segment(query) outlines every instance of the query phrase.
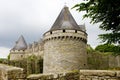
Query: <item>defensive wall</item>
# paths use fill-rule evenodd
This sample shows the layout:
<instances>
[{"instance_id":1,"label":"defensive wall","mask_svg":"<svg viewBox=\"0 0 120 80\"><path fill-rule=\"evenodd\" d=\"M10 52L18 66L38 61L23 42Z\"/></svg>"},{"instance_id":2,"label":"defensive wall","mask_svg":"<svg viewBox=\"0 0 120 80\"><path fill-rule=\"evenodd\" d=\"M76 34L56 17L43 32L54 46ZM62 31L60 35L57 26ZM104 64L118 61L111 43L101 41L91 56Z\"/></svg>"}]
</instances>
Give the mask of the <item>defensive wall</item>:
<instances>
[{"instance_id":1,"label":"defensive wall","mask_svg":"<svg viewBox=\"0 0 120 80\"><path fill-rule=\"evenodd\" d=\"M106 55L101 54L94 52L90 53L90 52L86 55L88 55L87 61L88 69L91 70L108 70L113 69L111 70L116 69L120 69L120 56ZM33 56L30 56L26 59L15 61L16 60L12 61L6 60L7 59L0 60L0 63L5 64L11 65L14 66L23 68L24 70L27 74L42 73L43 71L43 58L41 57L36 57L35 55L31 55Z\"/></svg>"},{"instance_id":2,"label":"defensive wall","mask_svg":"<svg viewBox=\"0 0 120 80\"><path fill-rule=\"evenodd\" d=\"M0 80L25 80L26 78L26 74L22 73L24 72L22 68L15 67L6 65L4 64L0 64Z\"/></svg>"},{"instance_id":3,"label":"defensive wall","mask_svg":"<svg viewBox=\"0 0 120 80\"><path fill-rule=\"evenodd\" d=\"M74 71L62 73L54 74L49 74L51 73L47 74L32 74L28 76L27 77L25 73L24 75L24 72L22 68L20 68L9 66L2 64L0 64L0 80L120 80L120 71L110 70L86 70Z\"/></svg>"}]
</instances>

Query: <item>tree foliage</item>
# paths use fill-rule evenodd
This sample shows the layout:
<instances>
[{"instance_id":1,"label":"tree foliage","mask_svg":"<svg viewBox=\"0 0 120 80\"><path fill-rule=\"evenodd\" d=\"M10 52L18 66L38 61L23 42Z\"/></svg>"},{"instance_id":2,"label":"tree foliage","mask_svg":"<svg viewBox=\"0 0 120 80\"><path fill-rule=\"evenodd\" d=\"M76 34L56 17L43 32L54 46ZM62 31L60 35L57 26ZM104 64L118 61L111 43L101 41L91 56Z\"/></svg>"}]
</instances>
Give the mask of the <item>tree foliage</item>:
<instances>
[{"instance_id":1,"label":"tree foliage","mask_svg":"<svg viewBox=\"0 0 120 80\"><path fill-rule=\"evenodd\" d=\"M76 8L77 11L86 11L86 14L82 17L85 18L89 18L87 17L91 18L91 23L99 23L100 21L101 25L98 27L101 29L106 31L110 31L109 33L105 34L101 34L99 35L100 39L102 39L103 42L112 43L119 43L120 45L120 0L84 0L85 2L78 4L77 4L72 8Z\"/></svg>"},{"instance_id":2,"label":"tree foliage","mask_svg":"<svg viewBox=\"0 0 120 80\"><path fill-rule=\"evenodd\" d=\"M99 45L94 49L101 52L113 52L113 54L118 55L120 54L120 46L116 46L111 44L102 44L104 45Z\"/></svg>"}]
</instances>

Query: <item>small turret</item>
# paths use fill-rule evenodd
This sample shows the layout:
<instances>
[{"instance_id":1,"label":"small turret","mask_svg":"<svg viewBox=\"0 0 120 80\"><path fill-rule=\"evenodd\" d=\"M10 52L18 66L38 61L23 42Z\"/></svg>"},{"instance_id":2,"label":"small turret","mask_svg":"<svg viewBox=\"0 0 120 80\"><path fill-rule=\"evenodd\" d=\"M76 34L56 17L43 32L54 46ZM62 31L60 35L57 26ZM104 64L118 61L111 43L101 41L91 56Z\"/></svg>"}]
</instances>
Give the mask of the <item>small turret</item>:
<instances>
[{"instance_id":1,"label":"small turret","mask_svg":"<svg viewBox=\"0 0 120 80\"><path fill-rule=\"evenodd\" d=\"M27 48L27 44L23 36L21 35L18 40L17 40L15 45L10 51L10 60L19 60L24 58L25 51Z\"/></svg>"},{"instance_id":2,"label":"small turret","mask_svg":"<svg viewBox=\"0 0 120 80\"><path fill-rule=\"evenodd\" d=\"M19 39L18 38L18 42L17 40L15 46L10 50L23 50L27 49L27 44L23 36L21 35Z\"/></svg>"}]
</instances>

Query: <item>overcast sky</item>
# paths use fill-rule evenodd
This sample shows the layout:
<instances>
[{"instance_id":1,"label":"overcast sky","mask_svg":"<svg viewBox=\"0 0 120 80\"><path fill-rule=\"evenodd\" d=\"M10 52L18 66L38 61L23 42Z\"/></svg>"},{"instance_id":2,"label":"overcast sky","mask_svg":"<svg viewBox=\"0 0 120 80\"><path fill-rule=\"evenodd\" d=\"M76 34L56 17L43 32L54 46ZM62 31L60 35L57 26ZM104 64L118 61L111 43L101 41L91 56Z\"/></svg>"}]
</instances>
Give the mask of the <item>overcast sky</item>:
<instances>
[{"instance_id":1,"label":"overcast sky","mask_svg":"<svg viewBox=\"0 0 120 80\"><path fill-rule=\"evenodd\" d=\"M89 44L94 47L99 44L99 40L96 39L98 38L97 35L103 32L99 30L98 25L99 24L94 25L90 24L90 20L88 19L86 19L82 20L82 15L83 17L84 12L79 13L74 9L70 9L77 3L79 3L83 1L84 0L0 0L0 57L6 57L8 54L10 49L14 46L15 42L21 36L19 35L23 35L27 43L32 43L33 41L37 41L41 38L43 33L49 30L59 14L62 8L64 7L65 3L69 8L71 13L78 24L83 24L85 23L88 35L88 44Z\"/></svg>"}]
</instances>

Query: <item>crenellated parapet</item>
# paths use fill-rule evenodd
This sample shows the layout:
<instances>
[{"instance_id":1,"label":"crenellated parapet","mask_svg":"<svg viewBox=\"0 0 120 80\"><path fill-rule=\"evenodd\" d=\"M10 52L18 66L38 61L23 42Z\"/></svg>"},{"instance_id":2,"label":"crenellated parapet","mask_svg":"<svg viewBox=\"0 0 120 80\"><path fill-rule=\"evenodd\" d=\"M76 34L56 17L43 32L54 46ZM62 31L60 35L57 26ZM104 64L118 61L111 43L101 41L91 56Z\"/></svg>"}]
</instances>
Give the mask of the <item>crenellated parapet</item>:
<instances>
[{"instance_id":1,"label":"crenellated parapet","mask_svg":"<svg viewBox=\"0 0 120 80\"><path fill-rule=\"evenodd\" d=\"M55 40L73 40L82 41L86 43L87 43L87 33L84 32L79 30L56 30L54 31L50 31L45 33L44 36L44 41Z\"/></svg>"},{"instance_id":2,"label":"crenellated parapet","mask_svg":"<svg viewBox=\"0 0 120 80\"><path fill-rule=\"evenodd\" d=\"M14 53L21 52L25 52L25 50L10 50L10 53Z\"/></svg>"},{"instance_id":3,"label":"crenellated parapet","mask_svg":"<svg viewBox=\"0 0 120 80\"><path fill-rule=\"evenodd\" d=\"M36 41L32 42L34 43L28 45L27 52L31 53L38 52L43 50L43 41L34 42Z\"/></svg>"}]
</instances>

